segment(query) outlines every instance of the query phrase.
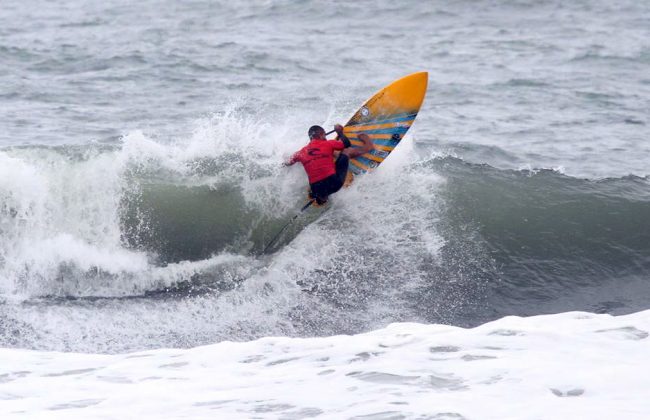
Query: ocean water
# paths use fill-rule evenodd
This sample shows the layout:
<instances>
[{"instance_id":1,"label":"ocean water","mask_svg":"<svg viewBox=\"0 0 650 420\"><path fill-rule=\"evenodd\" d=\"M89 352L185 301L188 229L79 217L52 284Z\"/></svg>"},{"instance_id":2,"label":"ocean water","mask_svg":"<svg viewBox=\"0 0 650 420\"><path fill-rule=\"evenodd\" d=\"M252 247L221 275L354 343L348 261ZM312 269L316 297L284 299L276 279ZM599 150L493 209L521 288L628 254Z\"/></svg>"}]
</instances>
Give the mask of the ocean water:
<instances>
[{"instance_id":1,"label":"ocean water","mask_svg":"<svg viewBox=\"0 0 650 420\"><path fill-rule=\"evenodd\" d=\"M560 332L578 310L594 324L588 331L633 327L631 346L647 346L650 286L650 3L634 1L373 1L140 1L3 1L0 10L0 345L8 363L0 367L1 399L28 398L11 378L49 355L67 371L89 353L111 365L132 354L163 354L168 347L190 359L197 346L224 350L225 342L244 342L241 352L252 352L269 337L285 337L293 351L320 345L342 346L341 333L361 342L375 334L410 334L425 342L449 327L469 340L475 330L519 316L557 332L561 347L577 345L582 352L595 352L608 343L597 340L574 341ZM269 252L265 245L305 201L306 178L300 167L282 168L280 162L304 144L309 125L344 123L365 99L392 80L415 71L429 71L429 87L423 107L407 137L380 169L334 196L330 208L305 213ZM483 418L479 413L455 404L449 411L395 410L341 411L332 404L299 413L292 409L256 411L237 397L231 417L343 418L373 414L374 418ZM358 380L377 384L392 378L375 372L421 379L395 379L407 384L424 380L390 358L378 358L379 366ZM529 388L522 397L538 403L570 392L517 372ZM612 418L602 389L568 417ZM41 407L50 415L80 416L92 405L49 402ZM630 418L647 418L640 387L629 385ZM37 416L40 412L0 401L0 412ZM381 385L350 397L352 402L383 398ZM541 353L552 343L543 337L521 348ZM593 358L576 370L600 369L603 359ZM424 390L406 387L402 391L412 402ZM504 361L517 360L515 349L499 355ZM73 401L102 399L78 392ZM602 358L616 360L625 352L614 350ZM462 385L463 398L473 395L472 386ZM328 389L326 377L309 385ZM485 393L510 392L496 385ZM297 381L309 370L293 369ZM505 411L484 418L508 418ZM512 411L511 418L527 418L522 412ZM37 386L57 386L54 378ZM575 387L588 390L587 378ZM158 376L154 364L147 375ZM559 418L541 413L534 418Z\"/></svg>"}]
</instances>

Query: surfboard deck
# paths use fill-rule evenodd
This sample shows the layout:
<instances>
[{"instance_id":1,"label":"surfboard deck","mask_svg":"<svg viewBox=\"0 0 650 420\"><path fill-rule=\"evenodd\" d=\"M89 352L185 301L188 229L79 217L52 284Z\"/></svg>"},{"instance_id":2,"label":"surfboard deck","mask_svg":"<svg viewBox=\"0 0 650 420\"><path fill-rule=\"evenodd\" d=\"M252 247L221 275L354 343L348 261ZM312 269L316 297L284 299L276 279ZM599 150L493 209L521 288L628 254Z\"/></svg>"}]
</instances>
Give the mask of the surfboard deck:
<instances>
[{"instance_id":1,"label":"surfboard deck","mask_svg":"<svg viewBox=\"0 0 650 420\"><path fill-rule=\"evenodd\" d=\"M344 127L344 133L350 140L354 147L360 147L363 143L358 137L360 133L365 133L373 140L374 148L370 152L350 160L350 165L346 185L350 183L355 175L361 175L371 171L379 166L399 144L413 123L423 103L428 83L428 72L417 72L396 80L380 90L364 103L361 107L351 118Z\"/></svg>"}]
</instances>

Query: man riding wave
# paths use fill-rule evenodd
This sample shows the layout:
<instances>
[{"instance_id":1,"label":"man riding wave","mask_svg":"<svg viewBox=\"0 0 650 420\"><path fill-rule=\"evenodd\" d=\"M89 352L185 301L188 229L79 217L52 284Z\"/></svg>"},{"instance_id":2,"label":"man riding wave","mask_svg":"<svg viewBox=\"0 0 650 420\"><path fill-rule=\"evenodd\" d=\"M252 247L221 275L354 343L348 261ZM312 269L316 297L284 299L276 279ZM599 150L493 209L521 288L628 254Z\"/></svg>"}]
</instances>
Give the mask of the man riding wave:
<instances>
[{"instance_id":1,"label":"man riding wave","mask_svg":"<svg viewBox=\"0 0 650 420\"><path fill-rule=\"evenodd\" d=\"M309 128L308 135L310 140L308 144L291 156L283 165L290 166L298 162L302 164L308 176L311 190L310 197L320 205L326 203L329 196L341 189L344 184L349 165L349 159L368 153L373 147L373 143L369 136L363 133L358 135L359 140L363 141L363 146L353 148L349 139L343 132L343 126L337 124L334 129L338 135L336 140L327 140L325 131L321 126L315 125ZM335 151L341 151L334 161Z\"/></svg>"}]
</instances>

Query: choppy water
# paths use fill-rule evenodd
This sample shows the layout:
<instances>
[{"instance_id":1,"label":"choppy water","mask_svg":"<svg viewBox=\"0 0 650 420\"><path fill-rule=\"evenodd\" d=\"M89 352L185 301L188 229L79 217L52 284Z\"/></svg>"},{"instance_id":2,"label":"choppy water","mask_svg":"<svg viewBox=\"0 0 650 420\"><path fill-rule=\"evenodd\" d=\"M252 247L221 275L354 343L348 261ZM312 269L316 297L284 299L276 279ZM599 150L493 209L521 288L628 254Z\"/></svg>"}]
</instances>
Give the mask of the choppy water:
<instances>
[{"instance_id":1,"label":"choppy water","mask_svg":"<svg viewBox=\"0 0 650 420\"><path fill-rule=\"evenodd\" d=\"M366 331L394 321L440 322L472 326L508 314L526 315L574 310L624 313L647 309L650 292L650 142L650 5L643 2L488 1L484 2L315 2L311 1L191 2L4 2L0 15L0 346L110 352L133 349L192 345L273 335L309 336ZM261 254L265 244L302 203L306 180L300 169L283 170L278 163L305 141L305 128L315 123L343 122L372 93L395 78L423 69L430 72L427 100L409 136L379 171L337 195L332 209L302 218L271 254Z\"/></svg>"}]
</instances>

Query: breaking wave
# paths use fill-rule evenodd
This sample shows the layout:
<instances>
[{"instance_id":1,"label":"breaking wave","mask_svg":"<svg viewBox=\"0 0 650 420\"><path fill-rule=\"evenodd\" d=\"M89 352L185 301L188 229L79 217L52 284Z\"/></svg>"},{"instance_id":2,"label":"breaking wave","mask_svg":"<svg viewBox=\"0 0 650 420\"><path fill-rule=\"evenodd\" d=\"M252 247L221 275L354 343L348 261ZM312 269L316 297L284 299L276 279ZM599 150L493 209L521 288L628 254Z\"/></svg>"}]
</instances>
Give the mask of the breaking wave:
<instances>
[{"instance_id":1,"label":"breaking wave","mask_svg":"<svg viewBox=\"0 0 650 420\"><path fill-rule=\"evenodd\" d=\"M283 169L278 163L303 142L294 122L279 130L235 108L199 121L189 138L169 140L140 132L132 132L115 142L56 147L28 146L0 150L0 278L1 346L109 352L148 347L199 345L221 339L246 339L275 334L299 336L358 332L394 321L443 322L470 326L508 314L530 314L581 309L599 312L624 312L642 308L650 264L650 190L648 179L633 176L600 180L576 179L551 170L504 170L437 154L425 139L407 138L380 170L337 195L328 209L312 210L298 219L272 250L263 254L264 246L305 201L305 178L300 168Z\"/></svg>"}]
</instances>

